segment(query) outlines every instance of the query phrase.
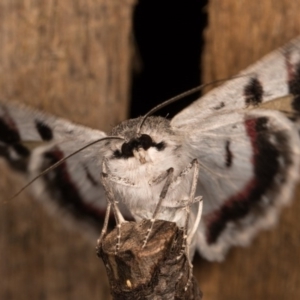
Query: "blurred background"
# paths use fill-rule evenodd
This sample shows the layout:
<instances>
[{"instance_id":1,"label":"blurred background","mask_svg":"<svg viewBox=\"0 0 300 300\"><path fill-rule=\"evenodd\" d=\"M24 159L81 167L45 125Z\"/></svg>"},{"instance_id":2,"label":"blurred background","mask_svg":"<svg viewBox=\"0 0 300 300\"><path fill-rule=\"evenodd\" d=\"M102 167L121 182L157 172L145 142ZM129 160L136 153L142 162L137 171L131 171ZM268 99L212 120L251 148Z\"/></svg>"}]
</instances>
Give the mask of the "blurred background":
<instances>
[{"instance_id":1,"label":"blurred background","mask_svg":"<svg viewBox=\"0 0 300 300\"><path fill-rule=\"evenodd\" d=\"M141 115L157 104L197 85L233 75L299 34L298 1L282 0L277 1L267 0L258 2L227 0L194 1L106 0L16 0L12 1L0 0L0 99L18 101L85 125L106 131L124 119ZM2 203L25 183L19 175L11 173L4 163L0 161L0 202L0 299L109 299L109 288L102 263L95 255L94 245L87 241L75 228L71 229L64 226L63 216L49 216L37 201L26 192L20 197L7 204ZM300 292L299 257L300 241L298 215L300 208L299 195L295 195L295 200L292 205L284 210L277 227L258 236L248 248L232 249L224 263L209 263L196 256L194 263L194 273L204 294L204 299L216 300L271 299L297 299ZM159 112L163 116L171 117L200 95L195 95Z\"/></svg>"}]
</instances>

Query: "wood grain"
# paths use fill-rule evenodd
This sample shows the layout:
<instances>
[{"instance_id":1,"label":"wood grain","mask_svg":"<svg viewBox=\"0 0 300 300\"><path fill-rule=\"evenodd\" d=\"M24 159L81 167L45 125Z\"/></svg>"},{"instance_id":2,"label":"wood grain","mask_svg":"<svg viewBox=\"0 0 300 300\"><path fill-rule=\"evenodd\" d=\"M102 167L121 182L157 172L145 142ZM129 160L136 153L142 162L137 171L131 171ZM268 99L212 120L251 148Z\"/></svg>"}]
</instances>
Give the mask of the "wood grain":
<instances>
[{"instance_id":1,"label":"wood grain","mask_svg":"<svg viewBox=\"0 0 300 300\"><path fill-rule=\"evenodd\" d=\"M114 300L132 300L141 299L145 300L160 299L178 299L201 300L202 294L194 277L190 277L190 266L189 261L185 253L182 253L184 242L184 231L178 227L172 222L157 220L153 223L149 219L136 222L131 222L123 223L121 229L120 248L116 253L116 242L120 233L117 227L109 233L105 235L98 247L97 252L99 256L103 260L109 280L112 295ZM141 247L143 246L148 229L152 228L151 234L145 247Z\"/></svg>"},{"instance_id":2,"label":"wood grain","mask_svg":"<svg viewBox=\"0 0 300 300\"><path fill-rule=\"evenodd\" d=\"M205 299L214 300L220 299L224 300L263 299L298 299L300 294L300 276L299 272L300 266L299 254L300 244L300 227L297 214L300 210L300 195L298 190L291 206L284 209L278 224L274 229L262 233L255 239L250 247L235 249L230 252L225 262L220 264L211 264L206 262L198 261L196 271ZM208 6L208 26L205 32L205 47L202 59L203 73L203 82L210 82L216 79L232 76L267 53L282 45L300 33L300 21L298 17L299 1L293 1L241 1L229 0L225 1L217 0L210 0Z\"/></svg>"},{"instance_id":3,"label":"wood grain","mask_svg":"<svg viewBox=\"0 0 300 300\"><path fill-rule=\"evenodd\" d=\"M41 1L35 0L0 1L0 98L18 100L86 125L106 130L126 117L127 109L130 63L130 47L131 17L134 0L121 1L89 0ZM0 299L109 299L109 291L104 269L97 258L93 247L78 233L67 229L56 219L47 215L37 202L24 195L8 205L1 204L0 213ZM238 300L249 299L297 299L300 293L299 258L300 241L298 215L300 201L294 201L292 205L284 210L278 226L272 230L259 235L250 247L235 249L230 252L225 262L221 264L213 264L196 258L194 271L206 299ZM209 22L205 35L206 41L202 61L204 82L233 75L269 52L299 34L298 1L283 0L277 1L266 0L258 2L227 0L210 0L207 7ZM1 162L1 177L0 184L1 198L6 199L22 186L23 182L18 176L14 175ZM300 198L299 192L294 199Z\"/></svg>"},{"instance_id":4,"label":"wood grain","mask_svg":"<svg viewBox=\"0 0 300 300\"><path fill-rule=\"evenodd\" d=\"M92 127L107 130L127 117L131 46L130 39L132 11L135 0L120 1L90 0L39 1L37 0L13 1L0 0L0 99L21 101L35 107ZM2 203L25 183L1 164L0 249L1 256L0 265L0 299L109 299L109 290L104 268L96 255L95 246L84 239L80 233L65 228L57 218L50 217L37 202L24 194L6 205Z\"/></svg>"}]
</instances>

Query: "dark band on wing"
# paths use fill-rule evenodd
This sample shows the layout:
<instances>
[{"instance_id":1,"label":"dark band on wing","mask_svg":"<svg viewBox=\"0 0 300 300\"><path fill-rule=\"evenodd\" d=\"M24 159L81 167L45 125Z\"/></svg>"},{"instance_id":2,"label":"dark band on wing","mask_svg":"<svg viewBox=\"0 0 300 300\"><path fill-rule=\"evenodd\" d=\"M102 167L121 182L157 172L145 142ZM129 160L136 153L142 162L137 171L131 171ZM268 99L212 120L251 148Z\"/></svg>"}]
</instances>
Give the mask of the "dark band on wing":
<instances>
[{"instance_id":1,"label":"dark band on wing","mask_svg":"<svg viewBox=\"0 0 300 300\"><path fill-rule=\"evenodd\" d=\"M230 148L230 143L231 143L228 139L225 143L225 154L226 152L225 159L225 166L229 168L230 167L231 167L233 159L233 155L232 152Z\"/></svg>"},{"instance_id":2,"label":"dark band on wing","mask_svg":"<svg viewBox=\"0 0 300 300\"><path fill-rule=\"evenodd\" d=\"M9 116L4 116L0 118L0 141L7 144L12 144L19 143L20 141L20 136L18 131L14 123Z\"/></svg>"},{"instance_id":3,"label":"dark band on wing","mask_svg":"<svg viewBox=\"0 0 300 300\"><path fill-rule=\"evenodd\" d=\"M293 65L292 64L289 59L289 56L286 56L286 61L288 76L288 83L289 91L293 96L294 94L294 99L292 105L293 109L299 113L300 111L300 63Z\"/></svg>"},{"instance_id":4,"label":"dark band on wing","mask_svg":"<svg viewBox=\"0 0 300 300\"><path fill-rule=\"evenodd\" d=\"M28 160L21 157L14 159L11 157L11 153L10 149L6 146L2 145L0 145L0 157L3 157L12 169L17 170L15 171L23 172L23 173L27 172L28 166Z\"/></svg>"},{"instance_id":5,"label":"dark band on wing","mask_svg":"<svg viewBox=\"0 0 300 300\"><path fill-rule=\"evenodd\" d=\"M47 141L49 141L53 139L53 134L52 130L48 125L43 122L39 120L35 120L35 125L38 132L42 139L42 140Z\"/></svg>"},{"instance_id":6,"label":"dark band on wing","mask_svg":"<svg viewBox=\"0 0 300 300\"><path fill-rule=\"evenodd\" d=\"M223 101L221 102L217 105L214 107L212 108L215 110L219 110L225 107L225 103Z\"/></svg>"},{"instance_id":7,"label":"dark band on wing","mask_svg":"<svg viewBox=\"0 0 300 300\"><path fill-rule=\"evenodd\" d=\"M263 87L259 80L255 77L253 78L251 78L248 83L244 88L244 91L245 103L248 107L248 105L252 105L256 106L262 102L263 98Z\"/></svg>"},{"instance_id":8,"label":"dark band on wing","mask_svg":"<svg viewBox=\"0 0 300 300\"><path fill-rule=\"evenodd\" d=\"M236 221L243 218L253 210L258 209L263 196L271 189L276 177L281 173L281 181L284 181L285 177L284 171L280 168L279 161L279 156L284 155L289 156L288 151L285 153L284 145L286 145L283 134L276 132L272 132L272 138L276 139L276 144L282 145L281 151L275 147L270 138L270 133L267 127L268 122L268 118L264 117L254 118L245 120L245 127L250 140L251 141L253 153L252 162L254 166L254 177L245 185L244 189L239 192L235 195L226 200L220 209L207 216L205 220L207 224L207 242L211 244L215 243L228 223ZM288 157L284 157L285 168L290 162Z\"/></svg>"},{"instance_id":9,"label":"dark band on wing","mask_svg":"<svg viewBox=\"0 0 300 300\"><path fill-rule=\"evenodd\" d=\"M0 156L4 157L9 164L12 168L18 171L25 172L27 169L28 162L27 158L28 158L30 154L30 150L24 146L21 142L20 135L16 125L13 120L5 109L3 109L5 114L0 117Z\"/></svg>"},{"instance_id":10,"label":"dark band on wing","mask_svg":"<svg viewBox=\"0 0 300 300\"><path fill-rule=\"evenodd\" d=\"M96 180L89 170L88 167L84 165L83 167L85 171L87 180L94 186L98 186L100 184L100 180Z\"/></svg>"},{"instance_id":11,"label":"dark band on wing","mask_svg":"<svg viewBox=\"0 0 300 300\"><path fill-rule=\"evenodd\" d=\"M12 147L15 152L16 153L17 153L19 157L21 157L26 158L30 156L30 152L29 149L24 146L24 145L20 143L15 143L17 144L13 144Z\"/></svg>"},{"instance_id":12,"label":"dark band on wing","mask_svg":"<svg viewBox=\"0 0 300 300\"><path fill-rule=\"evenodd\" d=\"M72 216L78 219L85 219L88 221L92 222L94 226L101 228L103 224L103 218L104 212L86 203L80 194L78 188L73 182L68 170L66 162L64 162L56 168L43 176L50 193L54 196L51 199L58 202L59 206L67 210L72 212ZM44 153L45 163L41 166L41 170L42 170L52 165L60 160L64 157L64 153L57 147L56 147Z\"/></svg>"}]
</instances>

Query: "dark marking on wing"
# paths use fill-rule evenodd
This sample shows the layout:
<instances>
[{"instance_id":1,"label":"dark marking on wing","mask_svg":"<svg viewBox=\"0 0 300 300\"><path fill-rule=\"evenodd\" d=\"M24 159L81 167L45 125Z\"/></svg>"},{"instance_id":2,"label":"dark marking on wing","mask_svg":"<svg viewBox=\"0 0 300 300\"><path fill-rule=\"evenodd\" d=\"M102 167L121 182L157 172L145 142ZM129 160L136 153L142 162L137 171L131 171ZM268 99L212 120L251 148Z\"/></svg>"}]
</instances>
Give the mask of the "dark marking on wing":
<instances>
[{"instance_id":1,"label":"dark marking on wing","mask_svg":"<svg viewBox=\"0 0 300 300\"><path fill-rule=\"evenodd\" d=\"M220 102L219 105L218 105L212 108L215 110L219 110L225 107L225 103L224 102Z\"/></svg>"},{"instance_id":2,"label":"dark marking on wing","mask_svg":"<svg viewBox=\"0 0 300 300\"><path fill-rule=\"evenodd\" d=\"M93 225L100 228L103 223L103 219L104 211L98 209L85 201L81 195L77 186L73 181L71 176L68 170L66 161L56 168L45 175L43 177L49 191L52 196L51 199L59 204L59 206L71 212L71 215L78 219L84 219L88 221L93 223ZM40 168L42 170L52 165L60 160L64 157L64 153L57 147L54 148L44 153L44 163Z\"/></svg>"},{"instance_id":3,"label":"dark marking on wing","mask_svg":"<svg viewBox=\"0 0 300 300\"><path fill-rule=\"evenodd\" d=\"M6 117L2 117L1 119L0 117L0 141L3 142L7 144L12 144L20 142L20 136L18 131L15 125L10 118Z\"/></svg>"},{"instance_id":4,"label":"dark marking on wing","mask_svg":"<svg viewBox=\"0 0 300 300\"><path fill-rule=\"evenodd\" d=\"M285 175L284 170L291 162L288 151L284 147L287 143L283 134L279 132L273 132L272 138L276 139L277 144L282 146L281 152L270 140L270 133L267 127L268 118L262 117L245 120L245 127L252 145L253 155L252 162L254 166L254 171L253 178L245 185L244 189L240 191L235 195L226 200L222 206L216 211L205 217L205 221L207 225L207 242L214 245L228 223L237 221L247 215L252 211L257 209L259 211L260 204L263 196L276 185L274 178L280 174L282 183L285 179ZM283 158L284 162L284 166L279 166L279 157Z\"/></svg>"},{"instance_id":5,"label":"dark marking on wing","mask_svg":"<svg viewBox=\"0 0 300 300\"><path fill-rule=\"evenodd\" d=\"M225 159L225 166L229 168L232 164L233 156L232 152L230 148L230 143L231 143L228 139L225 143L225 150L226 154Z\"/></svg>"},{"instance_id":6,"label":"dark marking on wing","mask_svg":"<svg viewBox=\"0 0 300 300\"><path fill-rule=\"evenodd\" d=\"M15 143L17 144L13 144L12 147L17 154L22 157L26 157L25 158L30 156L30 152L25 146L20 143Z\"/></svg>"},{"instance_id":7,"label":"dark marking on wing","mask_svg":"<svg viewBox=\"0 0 300 300\"><path fill-rule=\"evenodd\" d=\"M300 111L300 63L297 63L294 67L290 62L288 56L286 61L288 72L288 83L289 91L293 96L294 94L294 99L292 103L292 105L293 109L299 113Z\"/></svg>"},{"instance_id":8,"label":"dark marking on wing","mask_svg":"<svg viewBox=\"0 0 300 300\"><path fill-rule=\"evenodd\" d=\"M27 170L28 162L28 158L30 155L30 150L23 145L21 143L20 135L16 125L13 120L10 116L7 110L3 109L5 114L0 117L0 141L3 145L0 145L0 156L4 157L9 164L12 168L18 171L24 172Z\"/></svg>"},{"instance_id":9,"label":"dark marking on wing","mask_svg":"<svg viewBox=\"0 0 300 300\"><path fill-rule=\"evenodd\" d=\"M10 167L16 171L18 171L24 173L27 171L28 167L28 161L27 156L25 160L24 157L21 157L13 159L11 156L11 152L9 148L7 146L1 145L0 146L0 156L4 158L6 160Z\"/></svg>"},{"instance_id":10,"label":"dark marking on wing","mask_svg":"<svg viewBox=\"0 0 300 300\"><path fill-rule=\"evenodd\" d=\"M86 174L86 177L90 183L94 186L98 186L100 182L101 181L97 181L94 177L89 170L87 166L84 165L84 169Z\"/></svg>"},{"instance_id":11,"label":"dark marking on wing","mask_svg":"<svg viewBox=\"0 0 300 300\"><path fill-rule=\"evenodd\" d=\"M47 141L49 141L53 139L53 134L52 130L48 125L43 122L39 120L35 120L35 122L36 128L42 139L42 140Z\"/></svg>"},{"instance_id":12,"label":"dark marking on wing","mask_svg":"<svg viewBox=\"0 0 300 300\"><path fill-rule=\"evenodd\" d=\"M251 78L248 84L244 87L244 92L246 106L251 105L257 106L260 102L261 104L263 97L263 89L262 85L258 79L256 78Z\"/></svg>"}]
</instances>

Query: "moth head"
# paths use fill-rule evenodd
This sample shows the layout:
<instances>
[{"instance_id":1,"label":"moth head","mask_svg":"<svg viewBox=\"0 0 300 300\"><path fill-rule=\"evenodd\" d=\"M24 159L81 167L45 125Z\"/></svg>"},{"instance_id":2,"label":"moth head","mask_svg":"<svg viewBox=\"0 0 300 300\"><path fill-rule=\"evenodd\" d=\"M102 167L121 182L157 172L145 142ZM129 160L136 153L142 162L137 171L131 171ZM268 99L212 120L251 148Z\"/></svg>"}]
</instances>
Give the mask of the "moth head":
<instances>
[{"instance_id":1,"label":"moth head","mask_svg":"<svg viewBox=\"0 0 300 300\"><path fill-rule=\"evenodd\" d=\"M147 162L151 161L151 157L148 152L148 150L152 147L158 151L162 151L164 149L165 145L163 141L158 143L154 142L150 135L146 134L142 134L138 137L134 137L127 142L126 140L122 145L121 148L114 151L114 156L117 158L127 159L133 157L135 157L141 164L145 164Z\"/></svg>"},{"instance_id":2,"label":"moth head","mask_svg":"<svg viewBox=\"0 0 300 300\"><path fill-rule=\"evenodd\" d=\"M139 134L137 131L137 127L139 126L141 118L133 119L124 122L114 128L111 134L124 138L123 142L112 143L111 149L113 153L112 159L116 159L130 160L133 158L137 160L140 164L144 164L148 162L152 162L160 157L161 153L170 145L172 139L171 136L174 136L170 129L169 121L160 117L149 117L146 121L143 127L143 131Z\"/></svg>"}]
</instances>

